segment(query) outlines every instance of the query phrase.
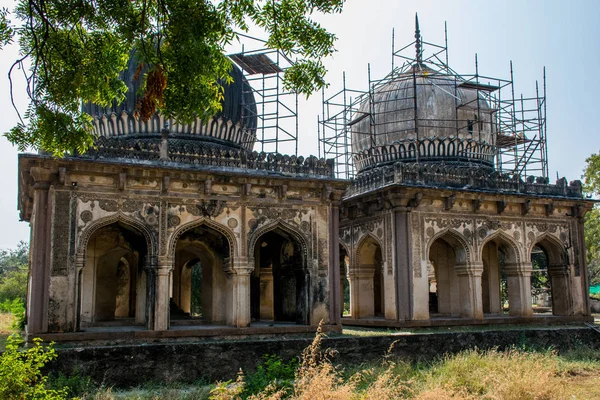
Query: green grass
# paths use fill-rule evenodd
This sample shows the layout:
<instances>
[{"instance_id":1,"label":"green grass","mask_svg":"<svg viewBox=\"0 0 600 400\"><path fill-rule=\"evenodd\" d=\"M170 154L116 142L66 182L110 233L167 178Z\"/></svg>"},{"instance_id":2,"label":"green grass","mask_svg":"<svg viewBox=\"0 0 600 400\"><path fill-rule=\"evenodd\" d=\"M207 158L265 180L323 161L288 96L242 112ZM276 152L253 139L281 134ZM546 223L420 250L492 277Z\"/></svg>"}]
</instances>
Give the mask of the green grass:
<instances>
[{"instance_id":1,"label":"green grass","mask_svg":"<svg viewBox=\"0 0 600 400\"><path fill-rule=\"evenodd\" d=\"M13 315L9 313L0 313L0 351L5 350L6 338L10 335L19 332L13 328L13 323L16 321Z\"/></svg>"}]
</instances>

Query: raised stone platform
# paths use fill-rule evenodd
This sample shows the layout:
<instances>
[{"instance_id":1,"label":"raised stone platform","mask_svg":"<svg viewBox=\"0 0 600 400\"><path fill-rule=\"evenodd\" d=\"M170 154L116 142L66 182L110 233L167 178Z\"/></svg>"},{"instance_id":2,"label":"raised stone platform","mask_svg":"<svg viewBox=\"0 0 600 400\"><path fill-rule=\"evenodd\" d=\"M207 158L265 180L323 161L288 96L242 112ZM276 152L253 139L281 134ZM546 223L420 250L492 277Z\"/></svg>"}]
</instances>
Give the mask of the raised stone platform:
<instances>
[{"instance_id":1,"label":"raised stone platform","mask_svg":"<svg viewBox=\"0 0 600 400\"><path fill-rule=\"evenodd\" d=\"M246 373L254 370L261 357L266 354L275 354L286 360L299 356L304 348L312 342L311 335L289 337L278 335L262 339L254 337L230 340L199 340L193 343L149 343L133 345L97 346L58 348L59 358L49 366L50 370L67 374L76 372L84 376L90 376L97 382L116 387L132 387L149 381L158 382L193 382L202 378L210 381L233 379L241 368ZM346 365L380 361L390 347L392 356L404 360L430 360L445 354L476 347L480 349L517 347L552 348L559 351L582 345L600 349L600 334L593 329L581 325L553 327L471 331L440 333L434 329L429 333L412 334L404 332L393 333L383 336L351 336L332 333L323 345L337 351L334 361Z\"/></svg>"}]
</instances>

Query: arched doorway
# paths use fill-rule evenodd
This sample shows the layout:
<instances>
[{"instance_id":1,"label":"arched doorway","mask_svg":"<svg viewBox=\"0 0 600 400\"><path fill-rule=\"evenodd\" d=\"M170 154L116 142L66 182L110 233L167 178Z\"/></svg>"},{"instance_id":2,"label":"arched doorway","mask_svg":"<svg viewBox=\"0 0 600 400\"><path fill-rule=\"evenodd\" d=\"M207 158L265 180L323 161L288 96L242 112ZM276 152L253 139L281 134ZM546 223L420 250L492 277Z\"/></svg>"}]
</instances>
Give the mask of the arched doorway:
<instances>
[{"instance_id":1,"label":"arched doorway","mask_svg":"<svg viewBox=\"0 0 600 400\"><path fill-rule=\"evenodd\" d=\"M572 315L574 310L571 286L571 279L567 253L564 246L548 238L544 238L533 245L531 255L532 267L531 290L535 308L539 309L539 303L546 307L548 312L554 315L565 316Z\"/></svg>"},{"instance_id":2,"label":"arched doorway","mask_svg":"<svg viewBox=\"0 0 600 400\"><path fill-rule=\"evenodd\" d=\"M200 225L185 231L179 238L175 246L175 253L174 266L171 279L170 308L171 324L227 324L227 312L231 308L227 276L225 272L229 265L230 245L226 237L215 229L205 225Z\"/></svg>"},{"instance_id":3,"label":"arched doorway","mask_svg":"<svg viewBox=\"0 0 600 400\"><path fill-rule=\"evenodd\" d=\"M310 310L308 292L310 283L308 272L305 267L301 246L295 238L283 229L277 228L263 234L257 239L253 250L254 254L255 267L251 277L251 319L255 321L292 322L299 324L308 324Z\"/></svg>"},{"instance_id":4,"label":"arched doorway","mask_svg":"<svg viewBox=\"0 0 600 400\"><path fill-rule=\"evenodd\" d=\"M98 229L93 233L88 241L85 254L86 259L85 266L81 272L80 305L80 327L111 324L126 325L143 325L146 321L146 274L144 270L147 254L147 244L143 235L132 228L120 222L116 222Z\"/></svg>"},{"instance_id":5,"label":"arched doorway","mask_svg":"<svg viewBox=\"0 0 600 400\"><path fill-rule=\"evenodd\" d=\"M383 279L383 263L381 247L377 240L368 235L358 246L356 256L353 267L349 270L350 284L350 313L352 317L356 319L378 317L383 317L385 314L385 287Z\"/></svg>"},{"instance_id":6,"label":"arched doorway","mask_svg":"<svg viewBox=\"0 0 600 400\"><path fill-rule=\"evenodd\" d=\"M429 259L430 263L428 268L429 304L429 309L430 317L450 317L471 316L471 311L465 313L463 310L470 310L470 306L466 306L472 296L469 292L470 288L466 287L461 290L458 269L466 265L466 252L465 247L453 234L447 233L433 241L429 249Z\"/></svg>"},{"instance_id":7,"label":"arched doorway","mask_svg":"<svg viewBox=\"0 0 600 400\"><path fill-rule=\"evenodd\" d=\"M513 316L530 317L532 313L531 300L531 271L527 265L521 263L516 245L504 236L499 236L486 242L482 249L483 272L482 279L482 300L484 313L494 315L501 315L506 314Z\"/></svg>"}]
</instances>

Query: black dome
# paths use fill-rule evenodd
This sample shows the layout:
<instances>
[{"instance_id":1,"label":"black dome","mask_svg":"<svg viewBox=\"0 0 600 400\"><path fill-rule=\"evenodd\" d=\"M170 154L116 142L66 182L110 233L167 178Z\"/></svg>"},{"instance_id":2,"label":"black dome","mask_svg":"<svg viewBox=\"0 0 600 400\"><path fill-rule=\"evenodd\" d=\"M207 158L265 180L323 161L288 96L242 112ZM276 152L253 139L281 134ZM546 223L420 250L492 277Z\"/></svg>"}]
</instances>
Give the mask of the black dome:
<instances>
[{"instance_id":1,"label":"black dome","mask_svg":"<svg viewBox=\"0 0 600 400\"><path fill-rule=\"evenodd\" d=\"M232 84L224 84L224 98L222 104L222 111L207 120L197 120L189 124L179 124L170 119L166 119L158 112L147 121L141 121L133 115L139 98L138 93L141 81L134 78L138 63L133 56L126 69L121 76L123 81L127 83L128 89L125 100L120 104L115 104L110 107L101 107L95 104L87 103L83 105L83 110L92 116L95 133L99 137L123 139L127 141L134 139L139 140L160 138L161 130L167 122L170 133L168 137L186 141L199 141L210 142L219 147L230 147L251 150L256 139L257 115L256 104L251 87L240 69L234 63L230 72L233 79Z\"/></svg>"}]
</instances>

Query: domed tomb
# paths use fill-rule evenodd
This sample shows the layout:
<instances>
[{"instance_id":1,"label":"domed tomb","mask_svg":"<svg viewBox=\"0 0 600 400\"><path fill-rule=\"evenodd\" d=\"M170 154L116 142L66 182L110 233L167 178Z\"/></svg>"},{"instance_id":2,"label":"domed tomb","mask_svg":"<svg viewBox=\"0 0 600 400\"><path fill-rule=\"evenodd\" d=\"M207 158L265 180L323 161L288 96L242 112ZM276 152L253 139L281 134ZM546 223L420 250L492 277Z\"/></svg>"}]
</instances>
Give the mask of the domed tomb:
<instances>
[{"instance_id":1,"label":"domed tomb","mask_svg":"<svg viewBox=\"0 0 600 400\"><path fill-rule=\"evenodd\" d=\"M198 119L191 124L179 124L171 119L167 119L158 112L147 121L143 121L134 115L139 96L139 90L141 83L141 79L135 79L137 64L136 59L132 57L129 62L127 70L123 71L122 76L123 81L127 83L128 89L125 100L120 104L115 104L110 107L101 107L91 103L83 104L83 110L93 117L93 127L98 140L108 140L112 142L116 139L125 146L133 146L142 142L149 143L159 143L161 136L161 130L167 125L169 130L169 141L183 146L196 145L203 145L219 149L235 149L252 151L256 139L257 113L256 103L250 85L240 69L233 63L230 73L233 80L232 84L223 84L224 90L224 98L222 104L222 111L207 120Z\"/></svg>"},{"instance_id":2,"label":"domed tomb","mask_svg":"<svg viewBox=\"0 0 600 400\"><path fill-rule=\"evenodd\" d=\"M421 63L416 63L406 72L392 76L379 85L372 88L370 96L363 101L349 124L352 142L353 159L358 172L378 166L400 162L443 162L459 165L493 168L494 154L494 112L479 90L454 76L438 72Z\"/></svg>"}]
</instances>

